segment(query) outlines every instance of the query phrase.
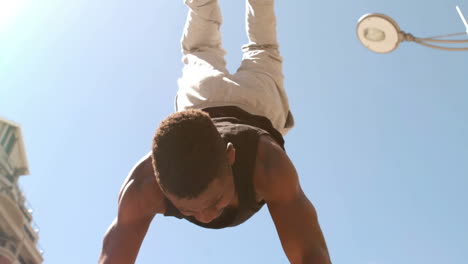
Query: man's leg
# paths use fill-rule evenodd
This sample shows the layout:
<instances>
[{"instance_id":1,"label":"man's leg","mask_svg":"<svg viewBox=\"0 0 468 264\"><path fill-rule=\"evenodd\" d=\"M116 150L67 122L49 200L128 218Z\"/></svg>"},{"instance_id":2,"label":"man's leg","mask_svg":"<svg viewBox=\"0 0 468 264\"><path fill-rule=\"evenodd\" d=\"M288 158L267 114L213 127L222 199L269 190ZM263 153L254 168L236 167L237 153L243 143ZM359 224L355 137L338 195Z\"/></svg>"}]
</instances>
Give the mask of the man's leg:
<instances>
[{"instance_id":1,"label":"man's leg","mask_svg":"<svg viewBox=\"0 0 468 264\"><path fill-rule=\"evenodd\" d=\"M186 66L190 66L190 60L204 60L210 64L212 64L215 69L220 68L221 71L225 71L225 62L224 57L226 53L222 46L220 27L222 22L222 15L217 0L185 0L186 5L189 7L189 11L181 41L182 49L184 56L183 60Z\"/></svg>"},{"instance_id":2,"label":"man's leg","mask_svg":"<svg viewBox=\"0 0 468 264\"><path fill-rule=\"evenodd\" d=\"M243 59L240 67L235 75L235 80L242 85L246 85L261 91L262 100L268 100L267 110L264 112L270 113L269 117L273 124L282 134L286 134L289 129L294 125L294 121L289 109L288 99L283 85L284 79L282 71L282 57L280 56L276 33L276 19L274 11L274 0L246 0L246 29L249 42L243 46Z\"/></svg>"},{"instance_id":3,"label":"man's leg","mask_svg":"<svg viewBox=\"0 0 468 264\"><path fill-rule=\"evenodd\" d=\"M280 56L276 33L276 19L274 11L274 0L246 0L246 29L249 42L243 46L244 55L239 71L245 70L254 72L259 71L269 75L274 78L277 83L282 85L283 81L282 66L282 57Z\"/></svg>"},{"instance_id":4,"label":"man's leg","mask_svg":"<svg viewBox=\"0 0 468 264\"><path fill-rule=\"evenodd\" d=\"M217 0L184 0L185 4L189 7L189 10L181 42L184 66L182 76L178 81L179 89L176 101L176 111L180 111L189 108L204 104L212 95L212 86L218 81L219 77L227 74L226 63L224 57L226 53L222 46L220 27L222 22L222 17L219 5Z\"/></svg>"}]
</instances>

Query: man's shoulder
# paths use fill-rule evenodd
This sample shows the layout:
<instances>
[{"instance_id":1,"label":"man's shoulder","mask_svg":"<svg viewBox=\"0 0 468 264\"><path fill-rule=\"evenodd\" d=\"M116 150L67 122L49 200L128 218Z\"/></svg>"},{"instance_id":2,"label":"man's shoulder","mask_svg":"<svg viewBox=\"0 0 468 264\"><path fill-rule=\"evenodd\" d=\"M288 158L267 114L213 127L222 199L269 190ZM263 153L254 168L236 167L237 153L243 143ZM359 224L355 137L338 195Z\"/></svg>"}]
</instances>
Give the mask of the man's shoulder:
<instances>
[{"instance_id":1,"label":"man's shoulder","mask_svg":"<svg viewBox=\"0 0 468 264\"><path fill-rule=\"evenodd\" d=\"M284 149L269 135L263 135L259 138L254 177L254 183L257 194L265 198L266 198L272 194L276 194L282 188L284 192L289 183L297 182L297 174L295 174L295 170L293 165Z\"/></svg>"},{"instance_id":2,"label":"man's shoulder","mask_svg":"<svg viewBox=\"0 0 468 264\"><path fill-rule=\"evenodd\" d=\"M153 216L158 213L165 213L165 202L164 204L165 197L160 189L155 177L152 165L151 155L148 154L138 161L132 169L123 184L119 194L119 215L126 218L133 217L137 218L150 215Z\"/></svg>"}]
</instances>

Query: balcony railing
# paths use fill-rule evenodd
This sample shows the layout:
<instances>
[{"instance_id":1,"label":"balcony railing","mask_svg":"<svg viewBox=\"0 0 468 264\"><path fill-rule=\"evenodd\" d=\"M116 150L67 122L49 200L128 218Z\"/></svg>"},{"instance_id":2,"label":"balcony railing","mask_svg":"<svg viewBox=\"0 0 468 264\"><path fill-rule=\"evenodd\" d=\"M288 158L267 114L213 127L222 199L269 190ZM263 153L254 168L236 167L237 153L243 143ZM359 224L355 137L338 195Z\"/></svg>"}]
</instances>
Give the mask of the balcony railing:
<instances>
[{"instance_id":1,"label":"balcony railing","mask_svg":"<svg viewBox=\"0 0 468 264\"><path fill-rule=\"evenodd\" d=\"M23 215L27 220L27 221L29 224L32 220L31 212L23 206L20 206L21 210L21 211Z\"/></svg>"},{"instance_id":2,"label":"balcony railing","mask_svg":"<svg viewBox=\"0 0 468 264\"><path fill-rule=\"evenodd\" d=\"M35 244L36 240L36 236L32 233L29 227L25 225L23 225L23 229L25 232L25 233L27 236L31 241L32 242Z\"/></svg>"}]
</instances>

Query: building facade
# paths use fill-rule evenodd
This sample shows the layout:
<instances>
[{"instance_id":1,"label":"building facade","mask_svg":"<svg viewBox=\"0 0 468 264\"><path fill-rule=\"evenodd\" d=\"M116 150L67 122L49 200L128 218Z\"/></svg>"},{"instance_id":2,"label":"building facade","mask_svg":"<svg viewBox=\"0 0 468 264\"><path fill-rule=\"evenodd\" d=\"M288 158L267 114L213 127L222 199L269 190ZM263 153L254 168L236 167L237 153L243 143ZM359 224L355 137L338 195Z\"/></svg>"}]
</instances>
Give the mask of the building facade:
<instances>
[{"instance_id":1,"label":"building facade","mask_svg":"<svg viewBox=\"0 0 468 264\"><path fill-rule=\"evenodd\" d=\"M38 249L38 231L34 226L32 215L32 211L26 206L27 202L18 185L18 180L20 176L29 174L27 159L20 126L12 122L0 117L0 264L40 264L43 262L42 251Z\"/></svg>"}]
</instances>

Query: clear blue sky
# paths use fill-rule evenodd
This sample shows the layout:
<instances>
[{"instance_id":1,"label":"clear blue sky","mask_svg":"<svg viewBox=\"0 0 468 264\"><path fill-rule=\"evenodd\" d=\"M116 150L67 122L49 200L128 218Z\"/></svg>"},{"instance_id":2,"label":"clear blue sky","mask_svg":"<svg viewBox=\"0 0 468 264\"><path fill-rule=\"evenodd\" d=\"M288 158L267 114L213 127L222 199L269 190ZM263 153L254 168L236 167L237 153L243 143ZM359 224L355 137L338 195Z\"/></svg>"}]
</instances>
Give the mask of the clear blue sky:
<instances>
[{"instance_id":1,"label":"clear blue sky","mask_svg":"<svg viewBox=\"0 0 468 264\"><path fill-rule=\"evenodd\" d=\"M405 42L395 52L385 55L375 54L364 48L356 38L355 28L358 17L369 12L380 12L392 16L405 31L424 37L465 31L455 9L457 3L468 16L468 3L449 0L419 0L295 1L277 0L278 32L284 62L285 82L297 125L286 137L286 147L298 170L303 188L316 207L333 262L347 264L364 264L465 263L468 256L468 136L468 53L433 50ZM181 0L102 1L80 0L71 1L51 0L0 0L0 115L22 125L31 174L19 181L35 211L34 217L40 228L40 243L45 251L45 264L95 263L100 251L103 234L116 214L117 194L123 180L134 163L150 149L152 135L159 122L172 111L177 79L181 73L179 40L187 11ZM155 217L136 263L287 263L267 208L263 208L255 217L239 227L218 231L206 230L174 218ZM235 70L240 62L240 47L244 42L244 1L220 0L226 22L222 27L229 69Z\"/></svg>"}]
</instances>

